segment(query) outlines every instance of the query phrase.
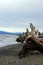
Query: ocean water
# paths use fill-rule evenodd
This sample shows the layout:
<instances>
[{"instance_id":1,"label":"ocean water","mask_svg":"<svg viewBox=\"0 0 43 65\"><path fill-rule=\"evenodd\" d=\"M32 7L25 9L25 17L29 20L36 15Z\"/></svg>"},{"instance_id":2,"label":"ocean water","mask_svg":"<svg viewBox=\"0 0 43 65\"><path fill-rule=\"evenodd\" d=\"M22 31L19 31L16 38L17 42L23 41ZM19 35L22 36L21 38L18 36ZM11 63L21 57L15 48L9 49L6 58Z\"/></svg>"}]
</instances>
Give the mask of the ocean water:
<instances>
[{"instance_id":1,"label":"ocean water","mask_svg":"<svg viewBox=\"0 0 43 65\"><path fill-rule=\"evenodd\" d=\"M7 46L13 44L18 44L18 42L16 42L16 38L19 37L17 35L13 35L5 34L0 34L0 47Z\"/></svg>"},{"instance_id":2,"label":"ocean water","mask_svg":"<svg viewBox=\"0 0 43 65\"><path fill-rule=\"evenodd\" d=\"M16 38L18 38L18 36L16 35L4 34L0 34L0 47L6 46L14 44L18 44L20 43L16 42ZM43 38L41 38L42 39L43 41Z\"/></svg>"}]
</instances>

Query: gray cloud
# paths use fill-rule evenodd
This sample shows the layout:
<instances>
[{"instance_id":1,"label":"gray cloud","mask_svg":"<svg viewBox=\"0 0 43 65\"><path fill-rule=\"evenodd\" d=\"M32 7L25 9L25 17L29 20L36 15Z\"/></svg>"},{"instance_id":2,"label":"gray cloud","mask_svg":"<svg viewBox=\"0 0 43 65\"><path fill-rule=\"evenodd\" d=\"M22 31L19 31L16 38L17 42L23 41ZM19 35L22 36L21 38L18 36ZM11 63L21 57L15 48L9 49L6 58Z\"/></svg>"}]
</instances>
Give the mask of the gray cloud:
<instances>
[{"instance_id":1,"label":"gray cloud","mask_svg":"<svg viewBox=\"0 0 43 65\"><path fill-rule=\"evenodd\" d=\"M13 27L20 28L24 28L28 27L30 22L31 22L39 28L42 29L43 25L43 0L6 0L8 1L4 0L1 0L0 3L0 26L8 27L9 28L10 27L15 28Z\"/></svg>"}]
</instances>

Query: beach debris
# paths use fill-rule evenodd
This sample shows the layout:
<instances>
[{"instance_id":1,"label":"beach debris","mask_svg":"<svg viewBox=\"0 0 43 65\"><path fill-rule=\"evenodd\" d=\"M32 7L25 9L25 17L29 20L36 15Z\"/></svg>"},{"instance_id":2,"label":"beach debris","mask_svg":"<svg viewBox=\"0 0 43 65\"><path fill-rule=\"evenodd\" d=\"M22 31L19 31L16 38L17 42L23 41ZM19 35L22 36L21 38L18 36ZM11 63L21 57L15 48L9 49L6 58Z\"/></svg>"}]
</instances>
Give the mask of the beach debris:
<instances>
[{"instance_id":1,"label":"beach debris","mask_svg":"<svg viewBox=\"0 0 43 65\"><path fill-rule=\"evenodd\" d=\"M41 53L43 53L43 41L40 39L38 34L39 34L38 28L37 31L35 27L31 22L30 24L31 31L30 33L27 27L26 32L19 36L16 40L18 42L22 42L22 44L25 40L25 45L24 43L23 47L19 53L18 57L19 55L19 59L20 58L28 56L28 54L30 51L34 51L37 50Z\"/></svg>"},{"instance_id":2,"label":"beach debris","mask_svg":"<svg viewBox=\"0 0 43 65\"><path fill-rule=\"evenodd\" d=\"M26 28L26 32L24 34L24 32L21 34L19 36L16 40L18 42L19 42L23 43L25 40L25 43L28 38L33 36L38 37L39 32L37 28L37 31L35 27L31 22L30 25L31 32L29 32L28 28Z\"/></svg>"},{"instance_id":3,"label":"beach debris","mask_svg":"<svg viewBox=\"0 0 43 65\"><path fill-rule=\"evenodd\" d=\"M25 43L23 47L19 53L18 57L19 55L19 58L22 58L28 56L28 54L30 51L34 51L37 50L42 53L43 53L43 41L38 38L33 37L29 37L31 38L28 38L27 43Z\"/></svg>"}]
</instances>

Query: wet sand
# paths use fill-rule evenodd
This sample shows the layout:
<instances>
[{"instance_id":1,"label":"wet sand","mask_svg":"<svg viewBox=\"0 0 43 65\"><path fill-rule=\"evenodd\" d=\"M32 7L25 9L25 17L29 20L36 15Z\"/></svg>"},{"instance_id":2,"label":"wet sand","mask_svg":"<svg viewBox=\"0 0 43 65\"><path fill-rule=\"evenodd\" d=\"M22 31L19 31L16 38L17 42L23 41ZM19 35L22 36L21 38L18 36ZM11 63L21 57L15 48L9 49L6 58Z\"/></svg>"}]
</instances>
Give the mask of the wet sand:
<instances>
[{"instance_id":1,"label":"wet sand","mask_svg":"<svg viewBox=\"0 0 43 65\"><path fill-rule=\"evenodd\" d=\"M4 47L0 48L0 65L43 65L43 54L39 53L39 54L34 53L30 55L30 53L27 57L20 59L19 60L18 54L21 49L22 49L23 45L24 44L13 44L15 45L11 45Z\"/></svg>"}]
</instances>

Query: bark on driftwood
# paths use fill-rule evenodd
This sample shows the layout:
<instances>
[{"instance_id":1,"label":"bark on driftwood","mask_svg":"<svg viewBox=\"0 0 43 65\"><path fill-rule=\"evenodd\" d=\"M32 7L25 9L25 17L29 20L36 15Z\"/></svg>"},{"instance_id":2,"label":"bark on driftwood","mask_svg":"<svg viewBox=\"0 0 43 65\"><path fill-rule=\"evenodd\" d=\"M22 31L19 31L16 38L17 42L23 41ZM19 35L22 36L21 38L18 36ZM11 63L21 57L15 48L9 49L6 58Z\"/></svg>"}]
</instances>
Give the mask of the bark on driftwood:
<instances>
[{"instance_id":1,"label":"bark on driftwood","mask_svg":"<svg viewBox=\"0 0 43 65\"><path fill-rule=\"evenodd\" d=\"M19 53L18 57L19 55L19 59L20 58L27 56L30 51L33 50L37 50L41 52L42 54L43 52L43 41L38 38L34 37L31 37L27 39L27 43L25 43L23 47Z\"/></svg>"}]
</instances>

